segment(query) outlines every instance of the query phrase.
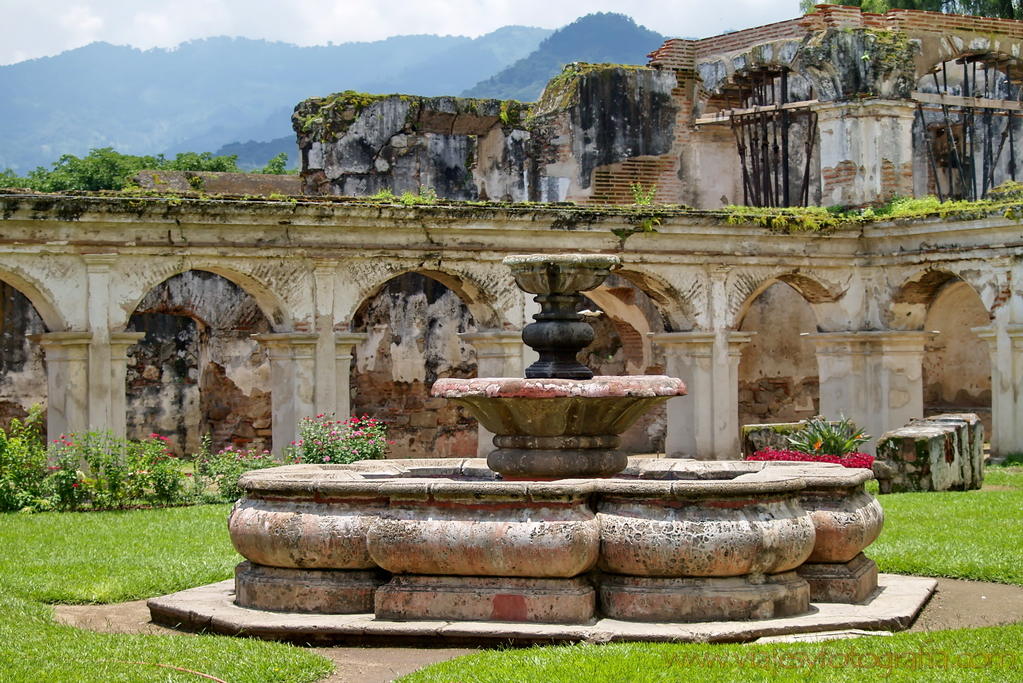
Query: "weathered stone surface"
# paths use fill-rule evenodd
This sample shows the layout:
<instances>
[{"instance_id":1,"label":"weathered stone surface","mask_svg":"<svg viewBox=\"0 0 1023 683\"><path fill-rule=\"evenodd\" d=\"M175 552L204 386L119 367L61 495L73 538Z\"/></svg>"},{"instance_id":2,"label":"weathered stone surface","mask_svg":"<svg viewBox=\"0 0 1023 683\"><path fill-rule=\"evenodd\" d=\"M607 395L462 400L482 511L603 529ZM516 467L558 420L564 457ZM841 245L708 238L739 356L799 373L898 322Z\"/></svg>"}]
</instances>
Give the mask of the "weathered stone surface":
<instances>
[{"instance_id":1,"label":"weathered stone surface","mask_svg":"<svg viewBox=\"0 0 1023 683\"><path fill-rule=\"evenodd\" d=\"M725 481L627 482L610 482L603 487L597 509L601 533L601 568L608 572L638 576L665 577L724 577L760 573L777 573L794 569L810 555L815 541L814 524L799 504L798 493L805 482L794 480L742 483Z\"/></svg>"},{"instance_id":2,"label":"weathered stone surface","mask_svg":"<svg viewBox=\"0 0 1023 683\"><path fill-rule=\"evenodd\" d=\"M600 606L602 613L609 618L645 622L689 622L772 619L806 613L810 607L810 588L794 571L784 573L723 578L661 578L603 575L599 581Z\"/></svg>"},{"instance_id":3,"label":"weathered stone surface","mask_svg":"<svg viewBox=\"0 0 1023 683\"><path fill-rule=\"evenodd\" d=\"M386 582L386 575L378 571L363 571L288 569L256 565L249 562L243 562L236 567L235 576L236 604L246 608L278 612L330 614L357 614L372 611L374 595L378 587Z\"/></svg>"},{"instance_id":4,"label":"weathered stone surface","mask_svg":"<svg viewBox=\"0 0 1023 683\"><path fill-rule=\"evenodd\" d=\"M983 482L983 449L977 445L983 441L983 428L978 417L972 414L954 414L915 421L904 427L884 434L879 440L877 449L878 459L875 463L875 471L882 493L917 491L967 490L980 488Z\"/></svg>"},{"instance_id":5,"label":"weathered stone surface","mask_svg":"<svg viewBox=\"0 0 1023 683\"><path fill-rule=\"evenodd\" d=\"M741 440L742 456L747 457L761 450L767 449L782 450L790 448L788 437L793 436L804 427L804 422L794 423L748 424L741 427Z\"/></svg>"},{"instance_id":6,"label":"weathered stone surface","mask_svg":"<svg viewBox=\"0 0 1023 683\"><path fill-rule=\"evenodd\" d=\"M810 587L810 599L814 602L860 604L866 602L876 590L878 585L878 569L876 563L861 553L849 561L842 563L805 563L797 569L799 576L806 580Z\"/></svg>"},{"instance_id":7,"label":"weathered stone surface","mask_svg":"<svg viewBox=\"0 0 1023 683\"><path fill-rule=\"evenodd\" d=\"M437 481L432 483L398 482L381 484L381 493L389 497L389 506L371 526L368 536L369 552L378 565L394 573L454 575L459 576L574 577L590 569L596 562L599 549L599 526L587 503L593 484L578 482L517 484L495 482L461 483Z\"/></svg>"},{"instance_id":8,"label":"weathered stone surface","mask_svg":"<svg viewBox=\"0 0 1023 683\"><path fill-rule=\"evenodd\" d=\"M586 624L595 619L596 594L592 586L584 579L528 579L468 577L396 576L390 582L377 590L374 610L377 618L399 621L412 620L449 620L504 622L528 622L552 624Z\"/></svg>"},{"instance_id":9,"label":"weathered stone surface","mask_svg":"<svg viewBox=\"0 0 1023 683\"><path fill-rule=\"evenodd\" d=\"M272 567L329 569L365 569L377 566L368 553L366 540L369 529L377 513L383 509L382 502L365 498L316 503L312 500L261 500L241 499L234 507L227 522L234 548L251 562Z\"/></svg>"},{"instance_id":10,"label":"weathered stone surface","mask_svg":"<svg viewBox=\"0 0 1023 683\"><path fill-rule=\"evenodd\" d=\"M267 196L273 194L293 196L301 194L301 179L298 175L280 174L208 172L149 170L144 170L135 175L133 181L141 187L162 192L202 192L210 194L253 195Z\"/></svg>"}]
</instances>

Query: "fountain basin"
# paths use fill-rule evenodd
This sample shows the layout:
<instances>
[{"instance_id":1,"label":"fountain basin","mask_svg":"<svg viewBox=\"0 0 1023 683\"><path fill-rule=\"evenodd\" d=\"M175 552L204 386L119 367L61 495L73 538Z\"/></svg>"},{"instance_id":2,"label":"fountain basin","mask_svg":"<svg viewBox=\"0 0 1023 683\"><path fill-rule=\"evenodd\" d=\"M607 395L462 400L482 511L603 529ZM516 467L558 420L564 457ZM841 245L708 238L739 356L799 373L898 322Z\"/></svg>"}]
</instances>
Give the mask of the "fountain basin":
<instances>
[{"instance_id":1,"label":"fountain basin","mask_svg":"<svg viewBox=\"0 0 1023 683\"><path fill-rule=\"evenodd\" d=\"M506 477L549 479L610 476L624 469L629 460L620 449L620 435L651 408L673 397L687 394L682 380L665 376L607 376L585 381L554 378L519 378L439 379L430 390L433 396L448 399L469 409L484 427L495 434L494 443L497 448L487 456L488 467Z\"/></svg>"},{"instance_id":2,"label":"fountain basin","mask_svg":"<svg viewBox=\"0 0 1023 683\"><path fill-rule=\"evenodd\" d=\"M282 611L319 611L310 593L328 595L332 613L365 613L369 595L378 620L483 620L586 624L602 615L622 620L677 622L778 617L808 611L812 581L799 574L817 548L819 519L824 539L832 532L837 509L842 513L843 557L856 550L853 560L824 564L831 569L860 561L863 542L876 536L875 501L860 489L870 474L829 465L790 467L772 463L634 459L616 478L545 481L505 481L478 459L365 461L351 465L296 465L249 472L239 481L246 494L233 511L228 525L236 548L249 562L235 576L239 604ZM337 529L344 541L329 540Z\"/></svg>"}]
</instances>

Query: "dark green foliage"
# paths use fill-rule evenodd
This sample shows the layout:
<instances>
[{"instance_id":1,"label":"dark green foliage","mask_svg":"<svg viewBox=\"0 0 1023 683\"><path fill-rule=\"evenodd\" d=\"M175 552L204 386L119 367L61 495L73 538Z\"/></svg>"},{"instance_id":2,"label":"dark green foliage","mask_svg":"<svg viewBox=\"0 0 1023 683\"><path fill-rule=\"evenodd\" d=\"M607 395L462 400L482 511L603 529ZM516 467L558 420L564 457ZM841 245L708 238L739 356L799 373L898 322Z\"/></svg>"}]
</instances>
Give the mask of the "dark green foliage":
<instances>
[{"instance_id":1,"label":"dark green foliage","mask_svg":"<svg viewBox=\"0 0 1023 683\"><path fill-rule=\"evenodd\" d=\"M594 13L581 18L557 31L542 42L536 51L488 79L463 92L463 96L484 98L513 99L523 101L536 101L547 82L559 74L565 64L579 61L593 63L634 64L646 64L648 54L659 47L666 39L662 35L635 24L633 20L625 15L612 13Z\"/></svg>"},{"instance_id":2,"label":"dark green foliage","mask_svg":"<svg viewBox=\"0 0 1023 683\"><path fill-rule=\"evenodd\" d=\"M857 428L849 419L844 417L837 423L833 423L818 415L810 419L804 428L787 438L793 450L813 455L830 455L838 457L842 457L854 452L862 444L869 440L870 436L865 434L863 429Z\"/></svg>"},{"instance_id":3,"label":"dark green foliage","mask_svg":"<svg viewBox=\"0 0 1023 683\"><path fill-rule=\"evenodd\" d=\"M163 155L151 156L135 156L118 153L111 148L92 149L87 156L80 158L70 155L64 155L48 170L42 167L30 172L26 178L19 178L9 171L0 176L0 187L26 187L43 192L121 190L130 184L129 178L142 169L205 172L240 172L234 156L214 156L208 152L200 153L188 152L177 154L174 159L166 159Z\"/></svg>"}]
</instances>

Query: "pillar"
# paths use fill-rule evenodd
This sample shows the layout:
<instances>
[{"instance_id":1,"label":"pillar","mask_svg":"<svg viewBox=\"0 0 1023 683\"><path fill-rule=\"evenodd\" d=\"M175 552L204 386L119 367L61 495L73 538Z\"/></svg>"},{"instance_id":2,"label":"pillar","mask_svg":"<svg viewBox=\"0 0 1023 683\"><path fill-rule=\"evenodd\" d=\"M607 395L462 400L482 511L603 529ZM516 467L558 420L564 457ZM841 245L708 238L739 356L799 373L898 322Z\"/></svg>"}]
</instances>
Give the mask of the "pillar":
<instances>
[{"instance_id":1,"label":"pillar","mask_svg":"<svg viewBox=\"0 0 1023 683\"><path fill-rule=\"evenodd\" d=\"M87 272L87 306L89 330L92 334L89 346L88 363L88 429L103 431L113 428L114 422L111 399L112 385L109 315L109 294L110 270L117 258L117 254L89 254L83 256Z\"/></svg>"},{"instance_id":2,"label":"pillar","mask_svg":"<svg viewBox=\"0 0 1023 683\"><path fill-rule=\"evenodd\" d=\"M726 330L715 332L690 332L650 334L650 339L664 348L667 375L682 379L687 388L687 396L667 401L667 430L665 447L666 457L694 457L700 459L737 459L740 453L738 415L738 364L742 346L752 338L752 334Z\"/></svg>"},{"instance_id":3,"label":"pillar","mask_svg":"<svg viewBox=\"0 0 1023 683\"><path fill-rule=\"evenodd\" d=\"M933 337L932 333L916 331L856 331L851 332L817 333L805 335L816 347L820 392L820 413L830 419L848 418L873 437L863 448L871 453L878 437L923 416L922 363L925 343Z\"/></svg>"},{"instance_id":4,"label":"pillar","mask_svg":"<svg viewBox=\"0 0 1023 683\"><path fill-rule=\"evenodd\" d=\"M350 387L351 365L354 346L366 339L368 335L364 333L350 333L340 332L334 334L334 350L333 371L335 390L334 395L335 401L330 411L334 413L340 420L346 420L351 414L351 398Z\"/></svg>"},{"instance_id":5,"label":"pillar","mask_svg":"<svg viewBox=\"0 0 1023 683\"><path fill-rule=\"evenodd\" d=\"M145 332L113 332L109 334L110 342L110 421L108 428L115 436L122 437L126 436L126 371L129 358L127 350L145 336Z\"/></svg>"},{"instance_id":6,"label":"pillar","mask_svg":"<svg viewBox=\"0 0 1023 683\"><path fill-rule=\"evenodd\" d=\"M47 379L47 439L51 442L62 434L83 433L89 430L88 401L88 368L89 346L92 336L91 332L53 332L31 335L29 339L41 346L45 355Z\"/></svg>"},{"instance_id":7,"label":"pillar","mask_svg":"<svg viewBox=\"0 0 1023 683\"><path fill-rule=\"evenodd\" d=\"M267 347L271 366L271 384L273 453L278 456L285 446L298 439L301 418L317 415L315 404L317 334L294 333L273 333L252 335L253 339Z\"/></svg>"},{"instance_id":8,"label":"pillar","mask_svg":"<svg viewBox=\"0 0 1023 683\"><path fill-rule=\"evenodd\" d=\"M988 343L991 356L992 408L992 432L989 436L991 456L1004 457L1010 453L1023 451L1023 421L1020 417L1020 412L1023 408L1023 325L993 325L985 327L972 328L974 332Z\"/></svg>"},{"instance_id":9,"label":"pillar","mask_svg":"<svg viewBox=\"0 0 1023 683\"><path fill-rule=\"evenodd\" d=\"M523 344L520 331L498 330L484 330L471 333L459 333L459 338L474 347L476 353L478 377L524 377ZM485 457L494 449L493 440L494 434L478 424L478 457Z\"/></svg>"}]
</instances>

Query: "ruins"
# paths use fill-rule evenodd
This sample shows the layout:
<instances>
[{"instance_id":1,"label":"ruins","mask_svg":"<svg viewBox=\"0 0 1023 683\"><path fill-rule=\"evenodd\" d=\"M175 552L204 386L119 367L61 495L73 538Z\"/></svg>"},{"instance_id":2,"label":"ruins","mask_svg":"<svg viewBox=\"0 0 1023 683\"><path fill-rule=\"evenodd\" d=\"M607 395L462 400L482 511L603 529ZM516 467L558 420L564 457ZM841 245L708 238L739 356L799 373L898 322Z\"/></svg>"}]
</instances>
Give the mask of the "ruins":
<instances>
[{"instance_id":1,"label":"ruins","mask_svg":"<svg viewBox=\"0 0 1023 683\"><path fill-rule=\"evenodd\" d=\"M645 66L569 65L534 106L506 101L343 94L308 100L295 109L304 196L267 198L190 193L100 197L3 193L0 247L4 334L0 407L6 420L44 402L51 435L97 428L140 437L157 430L190 452L203 432L214 435L214 445L278 449L293 439L301 416L371 412L388 421L396 456L473 456L488 448L468 413L428 396L437 377L520 376L531 360L518 335L535 310L500 272L504 255L528 251L624 254L627 266L587 296L598 341L584 359L598 374L664 373L684 380L694 398L679 398L623 436L627 450L714 459L738 458L740 424L844 413L876 436L934 412L981 413L995 455L1022 450L1023 305L1020 226L1012 210L954 209L907 221L868 220L816 230L766 228L734 207L873 206L897 196L972 200L1017 177L1023 22L895 10L879 16L848 7L823 6L807 17L701 40L669 40ZM438 195L435 204L396 201L426 189Z\"/></svg>"}]
</instances>

